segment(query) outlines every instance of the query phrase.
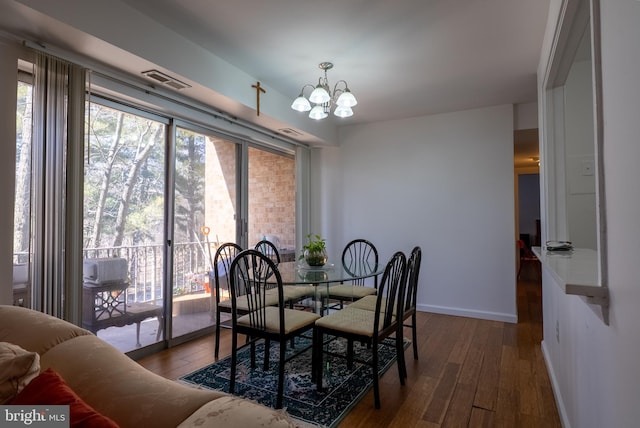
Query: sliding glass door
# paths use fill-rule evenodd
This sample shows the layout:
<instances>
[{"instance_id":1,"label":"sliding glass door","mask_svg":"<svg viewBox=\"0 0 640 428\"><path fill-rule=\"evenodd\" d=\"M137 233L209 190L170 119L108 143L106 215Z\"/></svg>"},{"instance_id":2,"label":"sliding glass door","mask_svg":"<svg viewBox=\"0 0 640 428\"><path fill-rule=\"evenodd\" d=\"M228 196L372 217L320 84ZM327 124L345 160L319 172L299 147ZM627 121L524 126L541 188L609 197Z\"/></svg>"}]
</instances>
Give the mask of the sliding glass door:
<instances>
[{"instance_id":1,"label":"sliding glass door","mask_svg":"<svg viewBox=\"0 0 640 428\"><path fill-rule=\"evenodd\" d=\"M172 339L215 324L215 289L212 272L215 253L220 244L227 242L237 243L244 248L251 248L261 239L269 239L278 247L284 260L293 260L295 243L295 158L291 155L250 146L248 143L223 137L208 131L185 125L176 129L173 264ZM220 299L229 299L228 289L222 289ZM222 323L227 319L226 314L221 314ZM247 171L245 180L239 171Z\"/></svg>"},{"instance_id":2,"label":"sliding glass door","mask_svg":"<svg viewBox=\"0 0 640 428\"><path fill-rule=\"evenodd\" d=\"M174 219L172 321L172 337L176 338L215 324L215 289L211 275L215 251L222 242L237 242L237 217L236 213L238 180L237 171L238 144L204 131L200 132L181 127L176 127Z\"/></svg>"},{"instance_id":3,"label":"sliding glass door","mask_svg":"<svg viewBox=\"0 0 640 428\"><path fill-rule=\"evenodd\" d=\"M32 124L33 85L31 77L21 73L21 78L18 83L17 113L16 122L17 127L16 144L16 168L15 191L13 253L13 275L12 282L13 304L18 306L31 307L32 286L30 276L31 251L31 170Z\"/></svg>"},{"instance_id":4,"label":"sliding glass door","mask_svg":"<svg viewBox=\"0 0 640 428\"><path fill-rule=\"evenodd\" d=\"M83 279L82 314L83 326L125 352L162 340L165 259L165 158L167 135L167 120L108 103L100 104L94 102L87 107L86 163L84 169Z\"/></svg>"},{"instance_id":5,"label":"sliding glass door","mask_svg":"<svg viewBox=\"0 0 640 428\"><path fill-rule=\"evenodd\" d=\"M50 191L51 197L42 201L32 196L43 193L33 186L44 170L42 138L33 137L32 107L47 105L49 99L33 97L37 83L33 84L32 74L25 73L18 84L14 244L13 303L38 309L50 303L65 310L53 314L62 317L71 312L74 321L123 351L141 355L165 341L172 345L212 330L216 317L214 287L211 281L215 251L222 242L234 242L248 249L264 237L275 243L285 260L293 260L296 235L296 169L293 149L285 145L263 146L218 129L186 121L187 111L179 119L120 102L115 97L103 98L98 86L94 87L84 110L84 157L81 137L76 141L81 144L63 152L70 164L77 177L58 170L59 176L79 184L78 188L61 184L62 191ZM52 237L77 236L77 240L63 242L62 250L38 251L46 242L35 218L45 207L57 221L51 228ZM46 294L54 281L42 273L46 264L56 267L58 285L55 293ZM78 216L68 217L68 205L60 203L64 198L77 200ZM67 255L78 269L60 270ZM222 290L222 299L228 298L228 290ZM64 135L54 142L65 142ZM74 114L75 119L82 119L82 114ZM52 256L34 257L40 253Z\"/></svg>"}]
</instances>

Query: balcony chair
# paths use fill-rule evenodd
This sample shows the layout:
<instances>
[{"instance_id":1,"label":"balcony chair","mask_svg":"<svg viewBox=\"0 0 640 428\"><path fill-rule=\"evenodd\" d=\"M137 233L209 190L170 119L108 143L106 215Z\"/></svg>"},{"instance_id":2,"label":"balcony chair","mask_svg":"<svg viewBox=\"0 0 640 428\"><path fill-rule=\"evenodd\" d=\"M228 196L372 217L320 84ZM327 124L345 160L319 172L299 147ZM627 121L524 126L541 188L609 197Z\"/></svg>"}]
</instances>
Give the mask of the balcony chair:
<instances>
[{"instance_id":1,"label":"balcony chair","mask_svg":"<svg viewBox=\"0 0 640 428\"><path fill-rule=\"evenodd\" d=\"M317 389L322 391L323 373L324 335L347 338L347 363L350 368L354 360L353 342L357 341L366 344L372 350L372 360L358 362L372 366L375 409L380 409L380 398L379 393L378 350L384 339L390 336L395 336L394 342L397 353L403 352L403 337L399 332L401 320L393 314L403 311L403 305L406 282L406 256L401 252L396 252L387 264L378 288L376 299L376 307L374 311L349 306L318 319L315 324L314 339L314 378L317 384ZM398 371L401 383L404 384L404 372L398 361Z\"/></svg>"},{"instance_id":2,"label":"balcony chair","mask_svg":"<svg viewBox=\"0 0 640 428\"><path fill-rule=\"evenodd\" d=\"M286 342L314 328L314 324L320 315L309 312L285 308L282 278L274 262L267 256L257 250L245 250L237 255L231 264L230 271L230 284L232 308L232 347L229 392L233 393L235 389L235 380L237 369L238 335L243 334L250 338L249 342L241 347L249 345L251 350L251 367L255 369L255 345L258 340L264 339L264 371L269 369L270 341L279 342L278 373L278 389L275 408L282 408L284 386L285 362L300 354L303 350L286 357ZM268 290L277 290L277 305L272 306L268 303L270 298Z\"/></svg>"},{"instance_id":3,"label":"balcony chair","mask_svg":"<svg viewBox=\"0 0 640 428\"><path fill-rule=\"evenodd\" d=\"M18 264L13 264L13 278L12 282L13 298L13 305L16 306L31 307L31 285L29 279L29 263L20 263Z\"/></svg>"}]
</instances>

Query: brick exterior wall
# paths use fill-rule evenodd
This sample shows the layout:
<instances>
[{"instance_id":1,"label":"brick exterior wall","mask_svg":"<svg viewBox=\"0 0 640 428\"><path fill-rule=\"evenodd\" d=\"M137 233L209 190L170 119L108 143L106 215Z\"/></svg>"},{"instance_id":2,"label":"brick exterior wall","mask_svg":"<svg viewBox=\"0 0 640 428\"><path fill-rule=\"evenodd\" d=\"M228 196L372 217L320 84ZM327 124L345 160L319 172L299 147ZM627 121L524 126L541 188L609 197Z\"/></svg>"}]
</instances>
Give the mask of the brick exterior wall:
<instances>
[{"instance_id":1,"label":"brick exterior wall","mask_svg":"<svg viewBox=\"0 0 640 428\"><path fill-rule=\"evenodd\" d=\"M274 236L278 238L280 248L294 249L295 245L295 159L256 149L250 147L249 152L249 242L251 244L259 240L264 236Z\"/></svg>"},{"instance_id":2,"label":"brick exterior wall","mask_svg":"<svg viewBox=\"0 0 640 428\"><path fill-rule=\"evenodd\" d=\"M206 186L205 197L205 225L209 227L211 231L209 237L212 242L235 242L236 237L235 226L236 202L236 144L212 137L207 137L205 175Z\"/></svg>"},{"instance_id":3,"label":"brick exterior wall","mask_svg":"<svg viewBox=\"0 0 640 428\"><path fill-rule=\"evenodd\" d=\"M295 159L253 148L249 148L249 221L248 234L249 245L252 246L264 236L274 236L278 238L280 248L294 249L295 243ZM236 187L236 144L215 138L207 138L206 166L205 225L211 229L209 240L222 242L235 241Z\"/></svg>"}]
</instances>

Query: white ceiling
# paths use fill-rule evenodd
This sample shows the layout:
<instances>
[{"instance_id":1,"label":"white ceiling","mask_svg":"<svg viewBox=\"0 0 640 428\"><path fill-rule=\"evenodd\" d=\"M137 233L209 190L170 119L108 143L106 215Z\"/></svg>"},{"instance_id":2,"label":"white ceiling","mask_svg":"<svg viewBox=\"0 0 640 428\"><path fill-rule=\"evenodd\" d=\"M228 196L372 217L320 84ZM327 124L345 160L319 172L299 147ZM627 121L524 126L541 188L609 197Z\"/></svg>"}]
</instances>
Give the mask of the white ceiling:
<instances>
[{"instance_id":1,"label":"white ceiling","mask_svg":"<svg viewBox=\"0 0 640 428\"><path fill-rule=\"evenodd\" d=\"M345 79L358 102L350 119L329 119L335 125L414 117L496 105L528 103L536 101L536 74L550 0L243 0L223 1L201 0L120 0L174 32L181 35L277 91L286 98L295 99L304 84L316 83L321 74L318 63L331 60L335 66L328 74L330 85ZM138 75L146 65L122 51L96 42L84 34L29 10L30 5L41 9L54 6L40 0L0 0L0 29L51 42ZM71 2L65 4L66 13L74 13ZM537 152L537 142L527 144L527 156L533 146ZM516 143L516 158L524 145ZM216 98L206 94L198 94L209 100ZM139 34L147 39L155 35ZM231 112L241 117L241 112Z\"/></svg>"},{"instance_id":2,"label":"white ceiling","mask_svg":"<svg viewBox=\"0 0 640 428\"><path fill-rule=\"evenodd\" d=\"M321 61L332 61L335 66L329 73L329 81L346 80L359 103L354 109L355 115L346 122L350 124L418 116L502 104L531 102L536 100L536 72L548 10L548 0L330 0L316 1L294 0L237 0L229 1L193 0L122 0L126 3L281 92L295 99L304 83L316 83L321 73L317 66Z\"/></svg>"}]
</instances>

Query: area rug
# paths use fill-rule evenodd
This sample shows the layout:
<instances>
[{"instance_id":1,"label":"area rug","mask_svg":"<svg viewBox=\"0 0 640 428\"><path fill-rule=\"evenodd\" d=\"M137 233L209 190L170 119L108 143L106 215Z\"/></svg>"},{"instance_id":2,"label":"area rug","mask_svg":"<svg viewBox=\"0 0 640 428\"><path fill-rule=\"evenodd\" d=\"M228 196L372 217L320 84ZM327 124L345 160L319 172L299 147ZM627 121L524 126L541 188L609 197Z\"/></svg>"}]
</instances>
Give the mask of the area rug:
<instances>
[{"instance_id":1,"label":"area rug","mask_svg":"<svg viewBox=\"0 0 640 428\"><path fill-rule=\"evenodd\" d=\"M325 368L323 379L324 389L319 393L311 379L311 348L286 363L283 407L293 418L318 427L335 427L367 392L373 385L371 368L365 364L354 362L352 370L348 369L345 359L325 354L323 361ZM264 342L259 342L256 347L256 369L250 369L250 350L246 347L239 352L236 380L235 395L254 400L274 409L276 402L279 345L273 343L270 350L270 366L267 372L263 371ZM228 392L231 358L229 356L214 363L181 377L181 381L206 388ZM394 341L388 338L384 345L379 347L379 373L384 373L396 360ZM357 342L354 346L356 359L371 361L371 350ZM346 347L346 341L337 338L328 345L329 351L344 355ZM311 344L310 339L296 338L295 349L290 349L286 352L298 352ZM410 343L405 339L405 349Z\"/></svg>"}]
</instances>

